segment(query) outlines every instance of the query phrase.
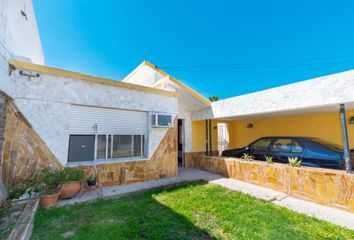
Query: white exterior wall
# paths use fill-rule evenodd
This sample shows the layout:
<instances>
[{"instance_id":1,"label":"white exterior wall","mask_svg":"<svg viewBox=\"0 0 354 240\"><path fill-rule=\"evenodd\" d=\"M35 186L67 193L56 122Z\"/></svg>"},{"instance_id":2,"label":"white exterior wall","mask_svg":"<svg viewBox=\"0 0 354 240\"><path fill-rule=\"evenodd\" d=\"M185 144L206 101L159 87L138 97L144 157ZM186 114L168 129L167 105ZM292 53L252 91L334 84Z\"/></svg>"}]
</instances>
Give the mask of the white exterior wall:
<instances>
[{"instance_id":1,"label":"white exterior wall","mask_svg":"<svg viewBox=\"0 0 354 240\"><path fill-rule=\"evenodd\" d=\"M154 84L156 82L164 77L165 76L163 76L155 70L148 66L142 66L139 70L134 72L123 80L123 81L140 85L146 86L150 86Z\"/></svg>"},{"instance_id":2,"label":"white exterior wall","mask_svg":"<svg viewBox=\"0 0 354 240\"><path fill-rule=\"evenodd\" d=\"M185 145L185 152L191 152L192 150L192 125L191 112L187 110L186 110L179 104L178 108L178 112L177 117L180 119L184 119L184 127Z\"/></svg>"},{"instance_id":3,"label":"white exterior wall","mask_svg":"<svg viewBox=\"0 0 354 240\"><path fill-rule=\"evenodd\" d=\"M149 66L144 65L140 68L133 74L125 79L126 82L147 86L150 86L160 80L165 79L161 84L154 87L168 91L177 92L181 95L178 98L178 111L177 118L184 120L184 128L185 152L192 152L192 124L191 109L199 107L200 101L196 99L188 93L175 83L163 76L154 69Z\"/></svg>"},{"instance_id":4,"label":"white exterior wall","mask_svg":"<svg viewBox=\"0 0 354 240\"><path fill-rule=\"evenodd\" d=\"M110 107L114 108L158 112L170 113L176 116L177 112L177 97L161 94L130 89L126 88L96 83L78 79L73 79L56 75L42 74L40 78L33 78L29 81L27 77L20 76L17 70L11 78L15 86L15 103L32 125L34 129L45 142L56 157L64 164L67 162L69 134L69 122L70 104L78 104L102 107ZM150 158L166 133L167 129L149 128L149 140L148 157Z\"/></svg>"},{"instance_id":5,"label":"white exterior wall","mask_svg":"<svg viewBox=\"0 0 354 240\"><path fill-rule=\"evenodd\" d=\"M32 0L1 0L0 3L0 74L0 90L11 96L13 95L13 86L9 80L8 71L8 60L15 58L16 59L26 60L38 64L44 64L44 57L36 20L32 3ZM27 15L27 19L21 15L21 9Z\"/></svg>"},{"instance_id":6,"label":"white exterior wall","mask_svg":"<svg viewBox=\"0 0 354 240\"><path fill-rule=\"evenodd\" d=\"M350 106L354 101L354 70L349 71L317 78L297 83L287 85L262 91L218 101L212 103L212 107L193 112L192 116L193 120L200 120L208 118L222 118L244 116L255 114L297 110L321 107L326 106L337 105L340 103L351 103Z\"/></svg>"}]
</instances>

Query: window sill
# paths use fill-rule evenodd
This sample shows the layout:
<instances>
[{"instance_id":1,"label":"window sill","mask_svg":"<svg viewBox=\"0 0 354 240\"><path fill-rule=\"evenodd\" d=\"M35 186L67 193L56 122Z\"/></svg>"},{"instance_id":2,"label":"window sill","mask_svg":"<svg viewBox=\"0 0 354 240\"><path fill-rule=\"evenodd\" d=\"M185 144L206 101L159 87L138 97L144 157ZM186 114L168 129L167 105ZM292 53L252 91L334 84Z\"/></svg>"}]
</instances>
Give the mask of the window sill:
<instances>
[{"instance_id":1,"label":"window sill","mask_svg":"<svg viewBox=\"0 0 354 240\"><path fill-rule=\"evenodd\" d=\"M91 161L75 162L69 162L65 164L65 166L72 167L89 166L100 165L104 165L116 163L134 162L139 161L145 161L149 160L148 158L144 157L138 157L136 158L124 158L108 159L99 159L95 161Z\"/></svg>"}]
</instances>

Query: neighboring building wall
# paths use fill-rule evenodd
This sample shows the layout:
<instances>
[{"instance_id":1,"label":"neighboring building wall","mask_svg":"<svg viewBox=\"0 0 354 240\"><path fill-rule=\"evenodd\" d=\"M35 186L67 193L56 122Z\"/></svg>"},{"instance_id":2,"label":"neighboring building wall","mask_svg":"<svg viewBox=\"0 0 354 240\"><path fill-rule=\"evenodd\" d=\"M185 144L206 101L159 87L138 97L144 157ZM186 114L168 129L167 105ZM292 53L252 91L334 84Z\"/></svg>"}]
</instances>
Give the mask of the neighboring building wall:
<instances>
[{"instance_id":1,"label":"neighboring building wall","mask_svg":"<svg viewBox=\"0 0 354 240\"><path fill-rule=\"evenodd\" d=\"M0 3L0 89L8 95L13 97L14 86L12 81L10 81L8 73L9 70L8 65L8 60L15 58L29 61L40 64L44 64L44 57L40 39L34 11L32 4L32 0L1 0ZM21 14L21 10L25 13L26 17Z\"/></svg>"},{"instance_id":2,"label":"neighboring building wall","mask_svg":"<svg viewBox=\"0 0 354 240\"><path fill-rule=\"evenodd\" d=\"M0 3L0 40L6 47L8 51L16 57L28 59L31 62L44 65L44 57L41 43L35 15L32 0L2 0Z\"/></svg>"},{"instance_id":3,"label":"neighboring building wall","mask_svg":"<svg viewBox=\"0 0 354 240\"><path fill-rule=\"evenodd\" d=\"M192 113L193 120L200 120L208 118L222 118L240 116L248 116L263 113L267 113L319 107L321 106L338 105L338 103L345 103L354 102L354 70L335 74L283 86L262 91L213 102L211 108L206 108Z\"/></svg>"},{"instance_id":4,"label":"neighboring building wall","mask_svg":"<svg viewBox=\"0 0 354 240\"><path fill-rule=\"evenodd\" d=\"M55 75L41 73L40 78L32 78L30 81L27 77L21 76L17 71L12 74L11 80L15 82L15 103L32 125L34 129L45 142L53 153L59 160L64 165L67 161L69 134L69 123L70 103L93 106L145 111L170 113L175 117L177 113L177 97L156 93L97 83ZM150 158L165 135L168 129L149 128L149 158Z\"/></svg>"},{"instance_id":5,"label":"neighboring building wall","mask_svg":"<svg viewBox=\"0 0 354 240\"><path fill-rule=\"evenodd\" d=\"M346 173L344 171L316 168L296 167L292 167L282 164L270 164L260 161L248 161L232 158L224 158L200 156L194 158L193 166L208 171L221 174L226 177L235 179L284 192L291 196L342 209L347 211L354 212L354 175Z\"/></svg>"},{"instance_id":6,"label":"neighboring building wall","mask_svg":"<svg viewBox=\"0 0 354 240\"><path fill-rule=\"evenodd\" d=\"M60 168L61 164L51 152L45 143L36 133L26 119L11 100L7 100L5 135L5 141L2 153L2 175L6 187L10 187L12 183L21 178L26 178L35 172L46 167L56 168Z\"/></svg>"}]
</instances>

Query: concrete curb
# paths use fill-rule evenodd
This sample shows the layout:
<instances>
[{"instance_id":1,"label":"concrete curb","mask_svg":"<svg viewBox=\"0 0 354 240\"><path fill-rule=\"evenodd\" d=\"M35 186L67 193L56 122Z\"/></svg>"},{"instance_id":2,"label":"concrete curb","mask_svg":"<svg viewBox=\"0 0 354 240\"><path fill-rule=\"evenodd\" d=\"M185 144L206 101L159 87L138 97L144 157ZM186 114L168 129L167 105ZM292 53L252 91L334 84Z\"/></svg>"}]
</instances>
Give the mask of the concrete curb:
<instances>
[{"instance_id":1,"label":"concrete curb","mask_svg":"<svg viewBox=\"0 0 354 240\"><path fill-rule=\"evenodd\" d=\"M28 201L25 207L16 224L16 225L7 239L8 240L29 240L32 234L34 217L39 205L39 199L33 199Z\"/></svg>"}]
</instances>

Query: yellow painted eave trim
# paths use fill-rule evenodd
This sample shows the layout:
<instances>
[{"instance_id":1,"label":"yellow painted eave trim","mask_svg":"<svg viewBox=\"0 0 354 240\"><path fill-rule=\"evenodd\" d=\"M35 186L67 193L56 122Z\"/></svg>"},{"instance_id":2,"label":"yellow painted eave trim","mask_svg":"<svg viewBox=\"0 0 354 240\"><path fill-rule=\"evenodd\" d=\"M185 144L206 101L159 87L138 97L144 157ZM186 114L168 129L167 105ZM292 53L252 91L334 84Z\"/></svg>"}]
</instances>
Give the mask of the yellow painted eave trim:
<instances>
[{"instance_id":1,"label":"yellow painted eave trim","mask_svg":"<svg viewBox=\"0 0 354 240\"><path fill-rule=\"evenodd\" d=\"M97 83L110 85L114 86L127 88L135 90L143 91L161 94L173 96L177 97L180 94L164 90L145 86L115 80L88 75L76 72L69 71L56 68L20 61L10 60L9 63L12 66L16 68L21 69L56 75L88 81Z\"/></svg>"}]
</instances>

